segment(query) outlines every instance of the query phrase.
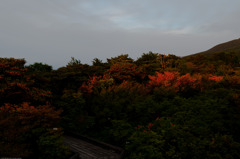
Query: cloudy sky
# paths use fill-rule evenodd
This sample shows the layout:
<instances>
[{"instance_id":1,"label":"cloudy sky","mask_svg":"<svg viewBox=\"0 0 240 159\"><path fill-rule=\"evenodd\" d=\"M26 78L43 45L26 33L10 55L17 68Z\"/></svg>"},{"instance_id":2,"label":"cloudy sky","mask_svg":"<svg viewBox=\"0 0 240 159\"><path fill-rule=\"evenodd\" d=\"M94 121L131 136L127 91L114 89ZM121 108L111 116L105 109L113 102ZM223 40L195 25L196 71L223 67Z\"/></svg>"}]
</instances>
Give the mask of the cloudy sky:
<instances>
[{"instance_id":1,"label":"cloudy sky","mask_svg":"<svg viewBox=\"0 0 240 159\"><path fill-rule=\"evenodd\" d=\"M96 57L106 62L106 58L115 57L122 54L126 54L135 59L150 51L165 54L174 54L178 56L182 56L206 50L217 44L238 38L240 38L240 0L0 0L0 57L4 57L25 58L28 63L41 62L51 65L55 68L65 66L70 60L72 56L84 63L91 64L91 61Z\"/></svg>"}]
</instances>

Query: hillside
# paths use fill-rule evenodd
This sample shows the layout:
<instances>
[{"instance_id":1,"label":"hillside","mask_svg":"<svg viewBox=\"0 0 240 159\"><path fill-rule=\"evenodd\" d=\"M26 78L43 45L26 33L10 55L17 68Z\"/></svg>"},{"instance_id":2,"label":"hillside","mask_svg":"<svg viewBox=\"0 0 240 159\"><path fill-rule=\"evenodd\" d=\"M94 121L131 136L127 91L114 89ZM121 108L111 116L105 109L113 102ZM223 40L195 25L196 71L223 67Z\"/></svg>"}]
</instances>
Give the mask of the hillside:
<instances>
[{"instance_id":1,"label":"hillside","mask_svg":"<svg viewBox=\"0 0 240 159\"><path fill-rule=\"evenodd\" d=\"M215 53L224 52L232 52L239 53L240 55L240 38L238 39L237 39L223 43L217 45L208 50L194 54L187 56L184 57L188 58L186 57L191 57L195 55L210 55Z\"/></svg>"},{"instance_id":2,"label":"hillside","mask_svg":"<svg viewBox=\"0 0 240 159\"><path fill-rule=\"evenodd\" d=\"M198 71L202 70L209 70L207 69L212 67L216 68L219 68L218 71L216 72L221 72L222 74L231 73L228 71L232 70L229 68L239 69L240 65L240 39L236 39L234 40L217 45L210 49L206 51L198 53L183 57L182 59L186 62L189 62L199 66L200 67L201 65L201 68L197 68ZM224 71L220 71L219 69L222 69L222 67L225 67ZM218 67L221 66L221 68Z\"/></svg>"},{"instance_id":3,"label":"hillside","mask_svg":"<svg viewBox=\"0 0 240 159\"><path fill-rule=\"evenodd\" d=\"M227 42L217 45L210 49L204 52L201 52L205 54L210 54L218 52L240 52L240 38L238 39L237 39Z\"/></svg>"}]
</instances>

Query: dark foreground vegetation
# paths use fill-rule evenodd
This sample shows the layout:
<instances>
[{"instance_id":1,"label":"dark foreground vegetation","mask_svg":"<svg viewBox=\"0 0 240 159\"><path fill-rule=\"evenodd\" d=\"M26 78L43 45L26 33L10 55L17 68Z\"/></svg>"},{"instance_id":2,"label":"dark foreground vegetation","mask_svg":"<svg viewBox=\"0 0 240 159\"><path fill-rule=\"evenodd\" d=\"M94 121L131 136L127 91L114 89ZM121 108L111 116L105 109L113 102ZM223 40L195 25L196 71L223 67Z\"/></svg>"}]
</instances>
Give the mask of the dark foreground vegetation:
<instances>
[{"instance_id":1,"label":"dark foreground vegetation","mask_svg":"<svg viewBox=\"0 0 240 159\"><path fill-rule=\"evenodd\" d=\"M62 135L64 131L76 132L124 148L126 153L124 158L139 159L170 159L174 158L189 159L201 159L205 158L218 159L233 159L240 158L240 52L231 52L219 52L211 54L203 54L182 58L172 55L167 56L150 52L144 54L135 61L126 55L111 58L104 62L98 59L94 59L92 65L81 64L80 60L72 59L67 66L54 70L49 65L38 63L26 66L24 59L0 58L0 157L14 157L47 159L66 158L71 154L62 141Z\"/></svg>"}]
</instances>

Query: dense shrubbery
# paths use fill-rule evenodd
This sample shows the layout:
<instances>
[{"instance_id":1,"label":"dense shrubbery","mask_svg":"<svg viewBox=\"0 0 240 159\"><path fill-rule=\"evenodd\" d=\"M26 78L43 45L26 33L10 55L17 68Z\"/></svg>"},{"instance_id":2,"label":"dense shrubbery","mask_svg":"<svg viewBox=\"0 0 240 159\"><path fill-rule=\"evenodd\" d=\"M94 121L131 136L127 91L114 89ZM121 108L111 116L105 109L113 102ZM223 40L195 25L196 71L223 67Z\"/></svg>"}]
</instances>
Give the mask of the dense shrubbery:
<instances>
[{"instance_id":1,"label":"dense shrubbery","mask_svg":"<svg viewBox=\"0 0 240 159\"><path fill-rule=\"evenodd\" d=\"M126 151L126 158L240 158L240 139L238 134L240 129L240 66L238 54L233 54L228 58L229 53L215 54L208 56L201 55L189 58L180 58L173 55L164 56L151 52L143 55L135 61L126 55L122 55L109 59L104 63L98 59L94 59L92 66L84 65L78 60L72 58L68 65L57 70L51 70L51 67L38 63L24 68L24 61L12 59L1 59L0 89L1 107L1 117L0 124L6 128L1 133L1 144L9 140L9 147L4 147L3 152L8 152L5 150L18 146L9 154L16 154L21 151L25 156L41 153L43 158L53 154L57 157L67 155L67 151L60 141L61 131L55 132L51 129L60 120L59 125L66 131L73 131L96 138L109 143L123 147ZM21 114L23 110L30 116L25 116ZM25 132L25 135L19 135L18 131ZM26 117L30 118L30 121L25 121ZM34 137L34 143L29 142ZM43 119L39 117L42 112ZM5 134L9 129L11 133ZM17 141L13 136L18 137Z\"/></svg>"},{"instance_id":2,"label":"dense shrubbery","mask_svg":"<svg viewBox=\"0 0 240 159\"><path fill-rule=\"evenodd\" d=\"M36 158L64 158L69 155L69 151L65 145L63 145L61 137L62 131L54 131L53 128L59 126L60 116L61 110L56 111L54 107L50 106L49 101L52 95L50 91L36 87L36 84L32 76L28 73L28 69L24 67L25 60L9 58L11 59L1 58L0 61L0 133L0 157L13 157Z\"/></svg>"}]
</instances>

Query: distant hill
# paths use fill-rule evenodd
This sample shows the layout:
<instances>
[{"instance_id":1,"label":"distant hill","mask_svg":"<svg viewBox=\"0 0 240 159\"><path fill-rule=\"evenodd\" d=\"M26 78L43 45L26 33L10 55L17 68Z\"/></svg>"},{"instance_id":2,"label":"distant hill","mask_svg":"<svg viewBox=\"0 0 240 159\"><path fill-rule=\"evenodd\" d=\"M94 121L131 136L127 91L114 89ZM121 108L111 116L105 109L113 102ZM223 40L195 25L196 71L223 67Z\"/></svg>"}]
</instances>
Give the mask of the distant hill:
<instances>
[{"instance_id":1,"label":"distant hill","mask_svg":"<svg viewBox=\"0 0 240 159\"><path fill-rule=\"evenodd\" d=\"M206 51L194 54L187 56L185 57L190 57L196 55L201 55L199 54L206 55L210 55L215 53L224 52L232 52L239 53L240 55L240 38L238 39L237 39L230 41L220 44L217 45L210 49Z\"/></svg>"},{"instance_id":2,"label":"distant hill","mask_svg":"<svg viewBox=\"0 0 240 159\"><path fill-rule=\"evenodd\" d=\"M190 62L195 64L196 65L200 66L206 70L207 70L207 67L214 65L216 67L221 65L225 67L237 68L240 69L240 38L235 40L234 40L217 45L210 49L206 51L198 53L183 57L183 60L187 61L185 62Z\"/></svg>"}]
</instances>

